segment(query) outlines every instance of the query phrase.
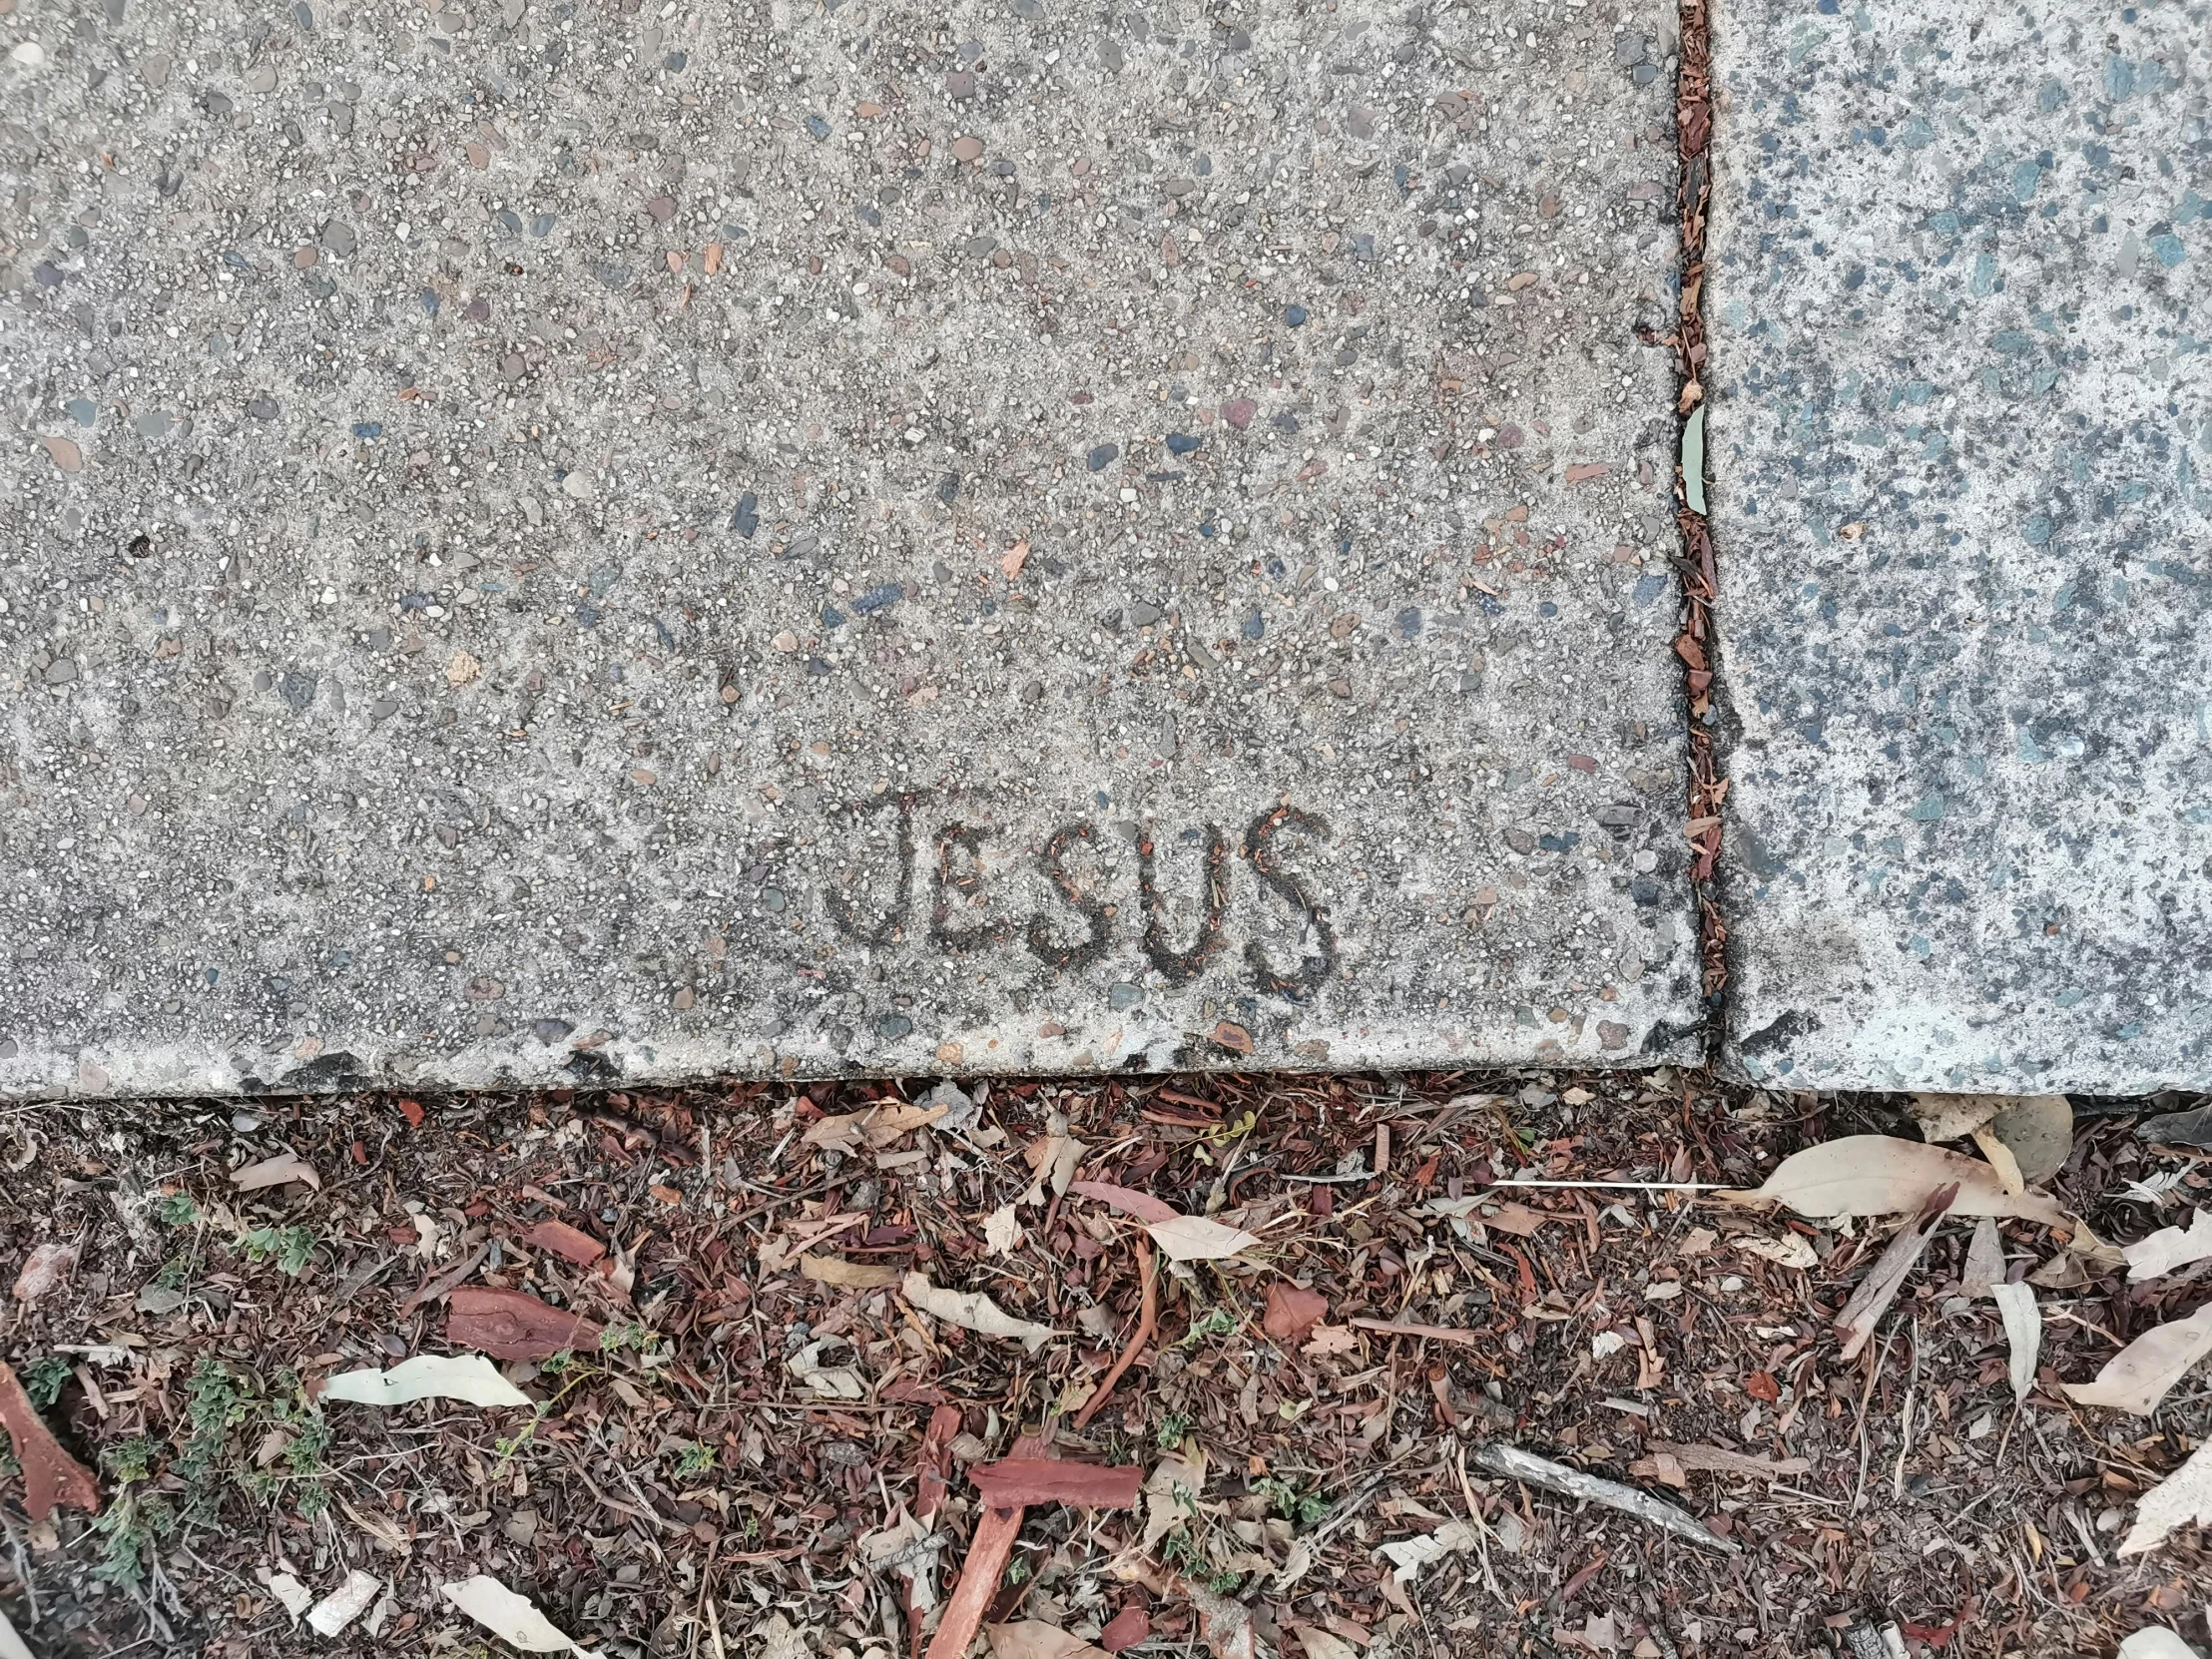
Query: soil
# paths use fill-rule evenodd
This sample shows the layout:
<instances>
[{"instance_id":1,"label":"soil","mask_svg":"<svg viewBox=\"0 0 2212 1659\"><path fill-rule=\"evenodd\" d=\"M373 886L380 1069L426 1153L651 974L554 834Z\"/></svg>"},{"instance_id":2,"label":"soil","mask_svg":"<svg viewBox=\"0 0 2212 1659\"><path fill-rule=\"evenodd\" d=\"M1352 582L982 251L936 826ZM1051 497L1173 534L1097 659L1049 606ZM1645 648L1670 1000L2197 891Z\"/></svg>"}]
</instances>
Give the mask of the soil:
<instances>
[{"instance_id":1,"label":"soil","mask_svg":"<svg viewBox=\"0 0 2212 1659\"><path fill-rule=\"evenodd\" d=\"M71 1247L7 1301L5 1354L65 1448L98 1471L102 1512L26 1519L19 1471L0 1482L0 1604L39 1655L503 1650L439 1588L488 1573L598 1653L898 1659L919 1650L982 1514L966 1471L1032 1434L1053 1458L1142 1466L1152 1486L1136 1510L1031 1505L988 1612L1003 1654L1057 1653L1024 1618L1140 1654L1782 1656L1844 1652L1852 1625L1894 1625L1908 1655L2104 1653L2145 1622L2206 1641L2207 1536L2185 1527L2147 1555L2117 1556L2135 1499L2212 1431L2212 1382L2185 1379L2150 1419L2074 1406L2055 1383L2088 1379L2122 1342L2204 1300L2208 1263L2137 1286L2091 1265L2076 1288L2039 1288L2043 1342L2033 1385L2016 1403L1996 1305L1959 1289L1970 1224L1947 1220L1862 1355L1843 1362L1830 1322L1880 1252L1887 1225L1825 1226L1725 1203L1690 1184L1756 1185L1789 1152L1848 1133L1914 1133L1900 1098L1764 1095L1666 1071L1006 1083L965 1093L920 1082L163 1105L21 1104L0 1121L1 1206L13 1275L45 1244ZM455 1352L454 1289L518 1291L600 1333L552 1359L495 1361L534 1405L317 1401L330 1375ZM2207 1183L2204 1160L2136 1137L2138 1102L2083 1103L2071 1156L2048 1190L2108 1240L2180 1221ZM1695 1518L1709 1547L1630 1514L1485 1473L1497 1443L1636 1487ZM1097 1181L1258 1236L1233 1259L1170 1261ZM269 1583L324 1597L357 1568L384 1586L335 1641L306 1634ZM1035 1349L921 1313L912 1274L1052 1331ZM1156 1334L1080 1429L1075 1420L1140 1324L1139 1257L1157 1260ZM941 1495L918 1586L877 1568ZM2057 1254L2047 1228L2004 1225L2011 1278ZM249 1189L235 1175L288 1151L317 1178ZM1437 1557L1410 1571L1382 1546L1434 1535ZM1770 1460L1748 1474L1700 1469L1715 1453ZM1493 1186L1526 1178L1655 1186Z\"/></svg>"}]
</instances>

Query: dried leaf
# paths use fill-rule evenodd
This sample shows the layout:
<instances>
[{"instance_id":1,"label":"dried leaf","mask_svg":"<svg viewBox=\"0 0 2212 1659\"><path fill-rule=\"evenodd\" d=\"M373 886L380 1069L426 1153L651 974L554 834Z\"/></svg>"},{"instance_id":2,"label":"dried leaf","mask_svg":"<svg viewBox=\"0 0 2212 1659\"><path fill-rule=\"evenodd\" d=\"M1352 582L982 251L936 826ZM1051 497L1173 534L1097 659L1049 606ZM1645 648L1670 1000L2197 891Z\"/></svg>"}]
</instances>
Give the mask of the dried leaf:
<instances>
[{"instance_id":1,"label":"dried leaf","mask_svg":"<svg viewBox=\"0 0 2212 1659\"><path fill-rule=\"evenodd\" d=\"M1410 1583L1424 1566L1449 1554L1464 1552L1475 1548L1480 1535L1470 1523L1459 1521L1448 1521L1428 1534L1382 1544L1378 1551L1393 1564L1393 1577L1401 1584Z\"/></svg>"},{"instance_id":2,"label":"dried leaf","mask_svg":"<svg viewBox=\"0 0 2212 1659\"><path fill-rule=\"evenodd\" d=\"M924 1274L910 1271L904 1278L900 1294L916 1309L932 1317L983 1335L1021 1341L1033 1356L1048 1342L1063 1333L1008 1315L983 1293L962 1293L935 1286Z\"/></svg>"},{"instance_id":3,"label":"dried leaf","mask_svg":"<svg viewBox=\"0 0 2212 1659\"><path fill-rule=\"evenodd\" d=\"M1778 1201L1810 1219L1849 1215L1861 1217L1917 1213L1933 1191L1955 1183L1958 1191L1949 1213L1961 1217L2015 1217L2055 1226L2066 1223L2057 1202L2038 1192L2008 1195L1988 1164L1933 1146L1891 1137L1862 1134L1811 1147L1785 1160L1758 1189L1718 1193L1720 1201L1742 1204Z\"/></svg>"},{"instance_id":4,"label":"dried leaf","mask_svg":"<svg viewBox=\"0 0 2212 1659\"><path fill-rule=\"evenodd\" d=\"M1177 1219L1180 1213L1171 1206L1151 1195L1140 1191L1107 1183L1083 1181L1069 1183L1068 1191L1079 1196L1095 1199L1147 1223L1165 1222Z\"/></svg>"},{"instance_id":5,"label":"dried leaf","mask_svg":"<svg viewBox=\"0 0 2212 1659\"><path fill-rule=\"evenodd\" d=\"M295 1622L315 1603L313 1593L292 1574L283 1572L271 1573L265 1568L260 1570L264 1577L265 1586Z\"/></svg>"},{"instance_id":6,"label":"dried leaf","mask_svg":"<svg viewBox=\"0 0 2212 1659\"><path fill-rule=\"evenodd\" d=\"M317 1172L294 1152L287 1151L234 1171L230 1178L233 1185L243 1191L253 1191L293 1182L303 1182L318 1192L322 1186Z\"/></svg>"},{"instance_id":7,"label":"dried leaf","mask_svg":"<svg viewBox=\"0 0 2212 1659\"><path fill-rule=\"evenodd\" d=\"M605 1253L605 1245L591 1235L565 1222L549 1219L536 1223L522 1235L523 1242L534 1248L556 1255L576 1266L589 1268Z\"/></svg>"},{"instance_id":8,"label":"dried leaf","mask_svg":"<svg viewBox=\"0 0 2212 1659\"><path fill-rule=\"evenodd\" d=\"M78 1262L78 1250L74 1244L49 1241L38 1245L29 1255L14 1284L13 1293L15 1299L27 1305L35 1303L66 1285Z\"/></svg>"},{"instance_id":9,"label":"dried leaf","mask_svg":"<svg viewBox=\"0 0 2212 1659\"><path fill-rule=\"evenodd\" d=\"M456 1357L418 1355L387 1371L359 1370L328 1377L316 1397L387 1407L427 1398L447 1398L481 1406L531 1405L532 1401L498 1373L489 1360L480 1355Z\"/></svg>"},{"instance_id":10,"label":"dried leaf","mask_svg":"<svg viewBox=\"0 0 2212 1659\"><path fill-rule=\"evenodd\" d=\"M566 1351L595 1351L600 1341L600 1327L574 1312L559 1310L521 1291L469 1286L450 1291L445 1334L448 1342L505 1360L541 1360Z\"/></svg>"},{"instance_id":11,"label":"dried leaf","mask_svg":"<svg viewBox=\"0 0 2212 1659\"><path fill-rule=\"evenodd\" d=\"M802 1145L827 1150L845 1152L857 1150L862 1142L861 1122L866 1113L854 1113L823 1117L809 1126L802 1137Z\"/></svg>"},{"instance_id":12,"label":"dried leaf","mask_svg":"<svg viewBox=\"0 0 2212 1659\"><path fill-rule=\"evenodd\" d=\"M1015 1204L1005 1204L991 1212L985 1219L983 1233L987 1247L993 1255L1010 1255L1022 1243L1023 1231Z\"/></svg>"},{"instance_id":13,"label":"dried leaf","mask_svg":"<svg viewBox=\"0 0 2212 1659\"><path fill-rule=\"evenodd\" d=\"M0 1611L0 1659L35 1659L30 1649L23 1641L4 1611Z\"/></svg>"},{"instance_id":14,"label":"dried leaf","mask_svg":"<svg viewBox=\"0 0 2212 1659\"><path fill-rule=\"evenodd\" d=\"M2212 1440L2207 1440L2174 1472L2139 1498L2136 1523L2118 1547L2119 1555L2141 1554L2159 1546L2175 1527L2188 1524L2212 1525Z\"/></svg>"},{"instance_id":15,"label":"dried leaf","mask_svg":"<svg viewBox=\"0 0 2212 1659\"><path fill-rule=\"evenodd\" d=\"M1224 1260L1261 1241L1255 1235L1223 1225L1208 1218L1186 1215L1147 1224L1147 1229L1154 1241L1169 1258L1176 1261Z\"/></svg>"},{"instance_id":16,"label":"dried leaf","mask_svg":"<svg viewBox=\"0 0 2212 1659\"><path fill-rule=\"evenodd\" d=\"M1912 1111L1926 1141L1930 1143L1962 1139L1992 1120L2010 1101L2004 1095L1921 1093L1914 1096Z\"/></svg>"},{"instance_id":17,"label":"dried leaf","mask_svg":"<svg viewBox=\"0 0 2212 1659\"><path fill-rule=\"evenodd\" d=\"M1099 1645L1110 1655L1119 1653L1148 1639L1152 1633L1149 1617L1143 1606L1132 1603L1124 1608L1102 1628Z\"/></svg>"},{"instance_id":18,"label":"dried leaf","mask_svg":"<svg viewBox=\"0 0 2212 1659\"><path fill-rule=\"evenodd\" d=\"M339 1587L314 1605L305 1617L311 1628L324 1637L333 1637L339 1634L373 1603L384 1587L384 1581L375 1575L354 1568Z\"/></svg>"},{"instance_id":19,"label":"dried leaf","mask_svg":"<svg viewBox=\"0 0 2212 1659\"><path fill-rule=\"evenodd\" d=\"M1270 1286L1263 1323L1264 1332L1278 1344L1289 1346L1301 1343L1328 1314L1328 1300L1319 1292L1280 1281Z\"/></svg>"},{"instance_id":20,"label":"dried leaf","mask_svg":"<svg viewBox=\"0 0 2212 1659\"><path fill-rule=\"evenodd\" d=\"M1985 1217L1978 1220L1970 1241L1960 1281L1961 1293L1971 1299L1987 1295L1995 1285L2003 1282L2006 1272L2001 1238L1994 1220Z\"/></svg>"},{"instance_id":21,"label":"dried leaf","mask_svg":"<svg viewBox=\"0 0 2212 1659\"><path fill-rule=\"evenodd\" d=\"M1998 1179L2003 1191L2010 1196L2024 1193L2026 1183L2010 1149L1987 1125L1973 1131L1972 1138Z\"/></svg>"},{"instance_id":22,"label":"dried leaf","mask_svg":"<svg viewBox=\"0 0 2212 1659\"><path fill-rule=\"evenodd\" d=\"M1366 1318L1356 1318L1349 1322L1353 1327L1389 1336L1407 1337L1451 1343L1467 1346L1483 1346L1491 1340L1486 1334L1462 1328L1450 1328L1404 1322L1383 1321ZM1307 1352L1313 1352L1310 1344Z\"/></svg>"},{"instance_id":23,"label":"dried leaf","mask_svg":"<svg viewBox=\"0 0 2212 1659\"><path fill-rule=\"evenodd\" d=\"M1914 1267L1919 1263L1943 1216L1949 1212L1957 1196L1957 1188L1948 1185L1929 1195L1916 1217L1898 1232L1836 1318L1834 1327L1843 1343L1840 1358L1849 1362L1863 1349Z\"/></svg>"},{"instance_id":24,"label":"dried leaf","mask_svg":"<svg viewBox=\"0 0 2212 1659\"><path fill-rule=\"evenodd\" d=\"M935 1104L885 1102L862 1113L862 1131L869 1148L876 1150L886 1148L903 1136L919 1128L934 1124L947 1117L951 1110L950 1104L942 1101Z\"/></svg>"},{"instance_id":25,"label":"dried leaf","mask_svg":"<svg viewBox=\"0 0 2212 1659\"><path fill-rule=\"evenodd\" d=\"M452 1605L510 1645L525 1652L560 1653L584 1651L551 1624L533 1603L488 1575L478 1574L467 1579L440 1585L441 1593Z\"/></svg>"},{"instance_id":26,"label":"dried leaf","mask_svg":"<svg viewBox=\"0 0 2212 1659\"><path fill-rule=\"evenodd\" d=\"M92 1472L70 1455L61 1445L33 1407L12 1367L0 1361L0 1421L4 1421L25 1483L25 1510L34 1521L45 1521L59 1503L91 1513L100 1512L98 1484Z\"/></svg>"},{"instance_id":27,"label":"dried leaf","mask_svg":"<svg viewBox=\"0 0 2212 1659\"><path fill-rule=\"evenodd\" d=\"M2197 1209L2193 1213L2189 1228L2167 1227L2132 1245L2122 1247L2122 1254L2128 1266L2130 1283L2151 1279L2212 1256L2212 1210ZM18 1297L23 1294L19 1282Z\"/></svg>"},{"instance_id":28,"label":"dried leaf","mask_svg":"<svg viewBox=\"0 0 2212 1659\"><path fill-rule=\"evenodd\" d=\"M1787 1233L1779 1238L1767 1238L1747 1235L1731 1238L1730 1245L1746 1254L1773 1262L1785 1268L1804 1271L1818 1265L1819 1258L1810 1240L1797 1233Z\"/></svg>"},{"instance_id":29,"label":"dried leaf","mask_svg":"<svg viewBox=\"0 0 2212 1659\"><path fill-rule=\"evenodd\" d=\"M1029 1619L984 1627L991 1659L1098 1659L1103 1650L1043 1621Z\"/></svg>"},{"instance_id":30,"label":"dried leaf","mask_svg":"<svg viewBox=\"0 0 2212 1659\"><path fill-rule=\"evenodd\" d=\"M1108 1465L1048 1458L1010 1459L970 1467L969 1476L989 1508L1008 1508L1056 1501L1086 1507L1133 1507L1145 1476L1137 1465Z\"/></svg>"},{"instance_id":31,"label":"dried leaf","mask_svg":"<svg viewBox=\"0 0 2212 1659\"><path fill-rule=\"evenodd\" d=\"M1350 1327L1322 1325L1316 1328L1310 1341L1301 1349L1301 1353L1312 1359L1353 1352L1358 1346L1358 1339Z\"/></svg>"},{"instance_id":32,"label":"dried leaf","mask_svg":"<svg viewBox=\"0 0 2212 1659\"><path fill-rule=\"evenodd\" d=\"M1992 1286L1990 1293L1996 1301L2003 1323L2009 1347L2009 1378L2016 1401L2024 1398L2033 1385L2042 1333L2041 1318L2032 1289L2025 1284L2000 1283Z\"/></svg>"},{"instance_id":33,"label":"dried leaf","mask_svg":"<svg viewBox=\"0 0 2212 1659\"><path fill-rule=\"evenodd\" d=\"M837 1256L805 1256L798 1265L804 1277L834 1287L860 1289L898 1286L904 1276L904 1270L884 1265L855 1263Z\"/></svg>"},{"instance_id":34,"label":"dried leaf","mask_svg":"<svg viewBox=\"0 0 2212 1659\"><path fill-rule=\"evenodd\" d=\"M1359 1651L1342 1638L1308 1624L1301 1624L1295 1628L1306 1659L1360 1659Z\"/></svg>"},{"instance_id":35,"label":"dried leaf","mask_svg":"<svg viewBox=\"0 0 2212 1659\"><path fill-rule=\"evenodd\" d=\"M2201 1659L2196 1651L2173 1630L2164 1627L2148 1626L2134 1632L2120 1642L2116 1659Z\"/></svg>"},{"instance_id":36,"label":"dried leaf","mask_svg":"<svg viewBox=\"0 0 2212 1659\"><path fill-rule=\"evenodd\" d=\"M2008 1101L1987 1126L1987 1131L2009 1151L2024 1182L2031 1186L2047 1181L2063 1169L2072 1152L2074 1116L2069 1100L2064 1095L2042 1095Z\"/></svg>"},{"instance_id":37,"label":"dried leaf","mask_svg":"<svg viewBox=\"0 0 2212 1659\"><path fill-rule=\"evenodd\" d=\"M2077 1403L2111 1408L2139 1415L2150 1415L2166 1393L2207 1355L2212 1353L2212 1303L2208 1303L2186 1318L2166 1322L2142 1334L2112 1357L2091 1382L2061 1384L2062 1390Z\"/></svg>"},{"instance_id":38,"label":"dried leaf","mask_svg":"<svg viewBox=\"0 0 2212 1659\"><path fill-rule=\"evenodd\" d=\"M824 1365L820 1357L827 1348L846 1346L843 1338L832 1337L808 1344L789 1360L788 1367L794 1377L822 1396L855 1401L865 1396L865 1382L857 1369L851 1365L832 1367Z\"/></svg>"},{"instance_id":39,"label":"dried leaf","mask_svg":"<svg viewBox=\"0 0 2212 1659\"><path fill-rule=\"evenodd\" d=\"M1783 1478L1809 1472L1811 1465L1807 1459L1799 1457L1770 1458L1762 1455L1756 1456L1707 1445L1652 1441L1645 1448L1655 1456L1669 1456L1684 1470L1721 1473L1767 1479Z\"/></svg>"}]
</instances>

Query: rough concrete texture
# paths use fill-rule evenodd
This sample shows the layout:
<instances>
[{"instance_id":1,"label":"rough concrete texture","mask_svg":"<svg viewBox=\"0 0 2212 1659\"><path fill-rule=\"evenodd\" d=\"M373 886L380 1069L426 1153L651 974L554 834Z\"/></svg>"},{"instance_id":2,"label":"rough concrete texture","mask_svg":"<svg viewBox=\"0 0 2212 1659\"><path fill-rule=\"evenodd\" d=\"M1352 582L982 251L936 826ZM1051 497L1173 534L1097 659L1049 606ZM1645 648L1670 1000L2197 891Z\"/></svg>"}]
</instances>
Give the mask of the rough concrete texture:
<instances>
[{"instance_id":1,"label":"rough concrete texture","mask_svg":"<svg viewBox=\"0 0 2212 1659\"><path fill-rule=\"evenodd\" d=\"M1151 4L472 5L22 3L5 20L5 475L0 1091L173 1091L427 1082L1188 1064L1623 1063L1688 1052L1696 1010L1667 561L1673 141L1663 7Z\"/></svg>"},{"instance_id":2,"label":"rough concrete texture","mask_svg":"<svg viewBox=\"0 0 2212 1659\"><path fill-rule=\"evenodd\" d=\"M1714 22L1720 153L1709 244L1714 526L1724 580L1718 612L1736 720L1725 898L1733 935L1730 1055L1751 1076L1809 1087L2130 1091L2212 1078L2212 12L2203 3L1985 8L1823 0L1819 7L1729 3Z\"/></svg>"}]
</instances>

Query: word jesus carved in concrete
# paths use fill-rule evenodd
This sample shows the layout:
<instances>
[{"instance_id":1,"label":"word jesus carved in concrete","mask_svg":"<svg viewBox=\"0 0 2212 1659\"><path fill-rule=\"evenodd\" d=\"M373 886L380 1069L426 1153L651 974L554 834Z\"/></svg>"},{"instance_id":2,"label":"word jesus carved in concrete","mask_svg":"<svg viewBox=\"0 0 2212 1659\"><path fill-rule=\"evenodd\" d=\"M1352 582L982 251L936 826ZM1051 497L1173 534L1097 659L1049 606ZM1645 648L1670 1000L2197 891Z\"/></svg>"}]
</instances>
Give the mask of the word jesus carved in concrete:
<instances>
[{"instance_id":1,"label":"word jesus carved in concrete","mask_svg":"<svg viewBox=\"0 0 2212 1659\"><path fill-rule=\"evenodd\" d=\"M1303 934L1296 956L1286 960L1251 936L1242 952L1252 985L1263 993L1301 1000L1334 973L1339 949L1328 906L1312 877L1286 865L1284 841L1295 835L1326 842L1332 833L1323 817L1281 804L1252 819L1235 847L1221 826L1209 823L1179 838L1199 841L1201 872L1195 923L1171 918L1177 895L1162 885L1153 830L1148 825L1135 833L1135 882L1142 927L1127 926L1126 906L1114 898L1103 852L1106 834L1093 820L1070 821L1013 854L1013 871L1026 861L1061 902L1021 917L997 892L1008 884L1004 827L946 818L934 825L935 862L927 873L927 918L921 934L935 951L952 954L1021 945L1051 967L1076 971L1097 962L1130 939L1169 985L1188 983L1210 967L1228 944L1230 927L1242 903L1285 909ZM896 808L896 877L887 904L871 905L847 893L826 888L824 906L839 933L852 942L882 949L912 937L917 849L916 817L929 821L927 797L905 794L874 809ZM1238 880L1233 865L1248 864L1254 881Z\"/></svg>"}]
</instances>

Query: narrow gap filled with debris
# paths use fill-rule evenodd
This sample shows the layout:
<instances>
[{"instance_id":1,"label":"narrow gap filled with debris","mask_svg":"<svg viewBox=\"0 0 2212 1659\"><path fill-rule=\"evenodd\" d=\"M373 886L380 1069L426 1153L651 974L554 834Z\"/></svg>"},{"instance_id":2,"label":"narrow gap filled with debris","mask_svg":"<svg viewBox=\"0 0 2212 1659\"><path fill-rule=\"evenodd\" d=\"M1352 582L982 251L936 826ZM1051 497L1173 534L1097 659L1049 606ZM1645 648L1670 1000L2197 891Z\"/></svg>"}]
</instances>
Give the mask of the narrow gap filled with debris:
<instances>
[{"instance_id":1,"label":"narrow gap filled with debris","mask_svg":"<svg viewBox=\"0 0 2212 1659\"><path fill-rule=\"evenodd\" d=\"M37 1655L569 1651L721 1659L1051 1659L1107 1653L1379 1659L1435 1654L1807 1655L2181 1654L2207 1645L2212 1469L2212 1213L2205 1200L2212 1113L2202 1102L1774 1095L1668 1072L723 1086L671 1091L12 1108L0 1130L12 1286L0 1407L15 1450L0 1484L0 1610Z\"/></svg>"}]
</instances>

